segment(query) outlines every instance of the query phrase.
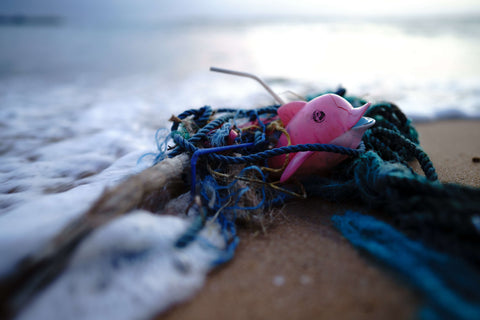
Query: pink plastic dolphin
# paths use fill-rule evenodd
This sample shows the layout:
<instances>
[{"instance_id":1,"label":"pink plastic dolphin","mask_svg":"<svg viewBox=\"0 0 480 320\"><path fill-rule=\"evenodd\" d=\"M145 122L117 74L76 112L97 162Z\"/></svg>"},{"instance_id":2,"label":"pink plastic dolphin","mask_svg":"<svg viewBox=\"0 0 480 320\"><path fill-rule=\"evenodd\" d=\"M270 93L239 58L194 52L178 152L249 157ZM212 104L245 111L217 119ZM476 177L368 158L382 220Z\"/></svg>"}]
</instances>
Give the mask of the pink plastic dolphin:
<instances>
[{"instance_id":1,"label":"pink plastic dolphin","mask_svg":"<svg viewBox=\"0 0 480 320\"><path fill-rule=\"evenodd\" d=\"M298 101L288 103L278 108L278 114L291 138L291 145L313 143L327 143L352 148L357 148L365 131L375 123L374 119L362 117L370 105L370 102L358 108L354 108L346 99L334 94L325 94L308 102ZM299 175L326 171L345 159L346 156L333 153L308 151L290 154L290 160L280 179L281 183L287 180L294 174ZM282 166L285 160L285 156L279 156L271 159L271 165L278 168ZM277 143L277 147L288 145L287 137L283 134Z\"/></svg>"}]
</instances>

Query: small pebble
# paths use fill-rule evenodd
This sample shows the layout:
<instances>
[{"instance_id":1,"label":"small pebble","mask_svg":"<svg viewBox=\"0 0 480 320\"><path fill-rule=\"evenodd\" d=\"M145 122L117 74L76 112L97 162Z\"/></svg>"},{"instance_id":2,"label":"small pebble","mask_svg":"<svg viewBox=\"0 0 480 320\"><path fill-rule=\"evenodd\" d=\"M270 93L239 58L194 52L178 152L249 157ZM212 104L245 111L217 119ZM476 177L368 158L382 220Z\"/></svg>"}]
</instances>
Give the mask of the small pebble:
<instances>
[{"instance_id":1,"label":"small pebble","mask_svg":"<svg viewBox=\"0 0 480 320\"><path fill-rule=\"evenodd\" d=\"M307 285L311 283L312 283L312 278L307 275L302 275L300 278L300 283L303 285Z\"/></svg>"},{"instance_id":2,"label":"small pebble","mask_svg":"<svg viewBox=\"0 0 480 320\"><path fill-rule=\"evenodd\" d=\"M473 157L472 160L473 163L480 163L480 157Z\"/></svg>"},{"instance_id":3,"label":"small pebble","mask_svg":"<svg viewBox=\"0 0 480 320\"><path fill-rule=\"evenodd\" d=\"M280 287L278 286L283 286L285 283L285 278L282 276L278 275L273 278L273 283L274 285Z\"/></svg>"}]
</instances>

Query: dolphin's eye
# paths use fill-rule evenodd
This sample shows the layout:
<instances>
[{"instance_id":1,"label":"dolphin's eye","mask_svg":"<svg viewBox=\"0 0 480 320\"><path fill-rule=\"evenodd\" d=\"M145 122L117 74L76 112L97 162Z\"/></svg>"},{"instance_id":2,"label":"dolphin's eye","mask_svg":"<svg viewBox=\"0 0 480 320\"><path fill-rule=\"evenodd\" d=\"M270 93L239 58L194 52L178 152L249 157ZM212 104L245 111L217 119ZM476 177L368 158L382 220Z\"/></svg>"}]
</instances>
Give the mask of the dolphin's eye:
<instances>
[{"instance_id":1,"label":"dolphin's eye","mask_svg":"<svg viewBox=\"0 0 480 320\"><path fill-rule=\"evenodd\" d=\"M312 118L315 122L320 123L324 121L326 116L324 112L323 111L315 110L312 115Z\"/></svg>"}]
</instances>

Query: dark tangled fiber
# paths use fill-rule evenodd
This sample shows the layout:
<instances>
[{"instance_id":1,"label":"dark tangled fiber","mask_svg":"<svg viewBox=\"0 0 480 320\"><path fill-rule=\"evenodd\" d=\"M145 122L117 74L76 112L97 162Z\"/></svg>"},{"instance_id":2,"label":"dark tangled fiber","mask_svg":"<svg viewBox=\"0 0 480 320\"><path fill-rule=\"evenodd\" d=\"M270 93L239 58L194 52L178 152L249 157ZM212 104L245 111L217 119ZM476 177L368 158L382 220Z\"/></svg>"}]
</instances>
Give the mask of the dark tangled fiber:
<instances>
[{"instance_id":1,"label":"dark tangled fiber","mask_svg":"<svg viewBox=\"0 0 480 320\"><path fill-rule=\"evenodd\" d=\"M310 196L316 195L334 201L358 201L373 209L379 209L394 220L397 226L410 234L427 242L434 247L460 256L480 267L480 233L473 220L480 215L480 189L456 184L438 182L434 167L428 156L420 147L416 130L397 106L391 103L378 103L369 108L365 115L376 119L376 125L365 133L363 140L367 148L367 152L338 166L330 177L305 182ZM413 158L417 160L426 176L416 173L408 164Z\"/></svg>"},{"instance_id":2,"label":"dark tangled fiber","mask_svg":"<svg viewBox=\"0 0 480 320\"><path fill-rule=\"evenodd\" d=\"M265 128L261 116L275 117L279 105L249 110L241 110L225 108L212 112L210 107L204 107L197 110L189 110L179 115L180 120L190 116L199 129L193 136L187 139L176 131L178 124L172 126L172 137L177 146L168 156L172 157L183 152L192 153L209 143L209 133L229 121L238 117L259 122L257 133L243 135L238 143L252 143L252 147L239 150L234 153L211 153L207 155L208 162L224 167L235 164L266 166L265 159L281 154L302 151L326 151L349 155L351 157L333 169L331 175L326 177L313 176L303 181L305 187L309 196L317 196L333 201L352 201L363 204L372 209L379 209L401 229L413 236L422 239L434 247L460 256L480 267L480 234L474 222L480 215L480 189L454 184L444 184L439 182L432 162L420 146L417 132L411 122L395 104L387 102L372 104L365 116L376 119L376 125L366 131L362 140L365 149L351 149L335 146L318 144L293 146L277 148L268 143ZM417 160L425 175L415 172L408 163ZM366 101L353 97L346 97L355 107L362 104ZM213 113L218 116L215 120L208 122Z\"/></svg>"}]
</instances>

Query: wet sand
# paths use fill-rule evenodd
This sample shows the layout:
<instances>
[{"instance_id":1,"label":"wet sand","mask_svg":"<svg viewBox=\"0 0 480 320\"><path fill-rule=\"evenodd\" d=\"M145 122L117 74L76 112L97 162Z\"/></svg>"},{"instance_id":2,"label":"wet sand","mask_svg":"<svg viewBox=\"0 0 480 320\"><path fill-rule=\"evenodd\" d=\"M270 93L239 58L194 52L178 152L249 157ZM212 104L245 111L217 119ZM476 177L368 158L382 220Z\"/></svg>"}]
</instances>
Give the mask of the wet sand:
<instances>
[{"instance_id":1,"label":"wet sand","mask_svg":"<svg viewBox=\"0 0 480 320\"><path fill-rule=\"evenodd\" d=\"M397 279L394 274L354 248L333 228L330 218L335 214L342 214L347 209L362 210L362 208L329 203L318 199L290 202L275 215L274 221L268 226L266 234L247 228L240 228L239 233L241 241L233 260L210 274L203 288L189 301L174 307L156 319L181 319L412 319L422 302L420 296ZM480 163L475 159L480 158L480 121L453 120L416 124L422 146L432 159L441 182L452 182L480 187Z\"/></svg>"}]
</instances>

